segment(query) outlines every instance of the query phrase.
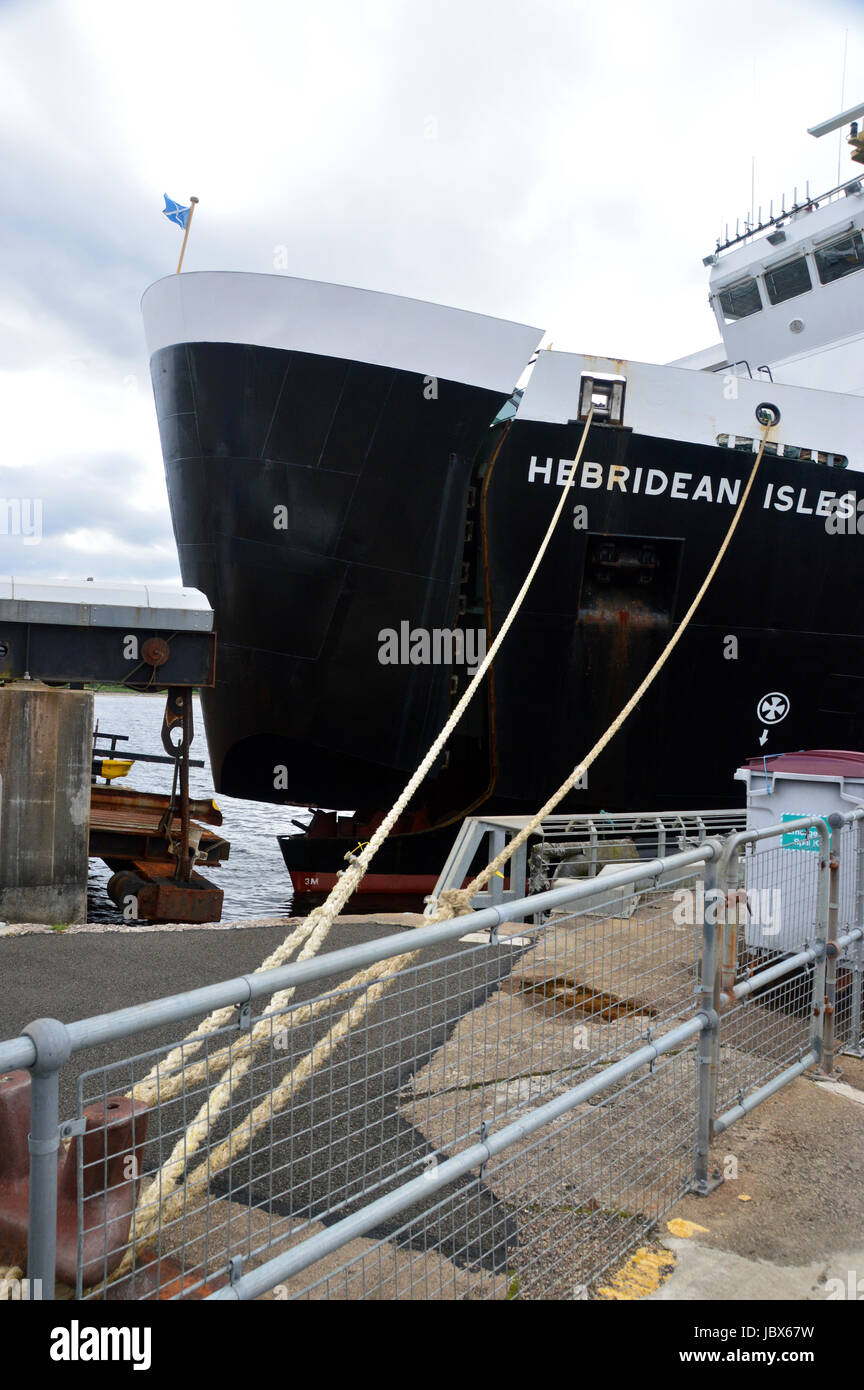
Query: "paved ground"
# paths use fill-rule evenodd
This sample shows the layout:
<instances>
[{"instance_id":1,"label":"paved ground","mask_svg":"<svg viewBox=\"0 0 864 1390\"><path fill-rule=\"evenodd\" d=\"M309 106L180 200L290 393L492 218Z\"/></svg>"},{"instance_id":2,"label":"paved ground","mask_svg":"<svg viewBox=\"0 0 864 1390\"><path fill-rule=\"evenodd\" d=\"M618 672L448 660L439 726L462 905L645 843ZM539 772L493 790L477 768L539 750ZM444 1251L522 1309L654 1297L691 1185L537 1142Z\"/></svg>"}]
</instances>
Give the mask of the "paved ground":
<instances>
[{"instance_id":1,"label":"paved ground","mask_svg":"<svg viewBox=\"0 0 864 1390\"><path fill-rule=\"evenodd\" d=\"M860 1286L859 1299L864 1297L864 1060L841 1056L839 1063L847 1087L826 1087L802 1077L730 1128L712 1152L717 1167L736 1174L706 1198L686 1197L670 1214L669 1220L695 1223L706 1229L684 1238L661 1234L662 1243L677 1255L677 1268L649 1297L658 1300L800 1300L843 1297L839 1289Z\"/></svg>"}]
</instances>

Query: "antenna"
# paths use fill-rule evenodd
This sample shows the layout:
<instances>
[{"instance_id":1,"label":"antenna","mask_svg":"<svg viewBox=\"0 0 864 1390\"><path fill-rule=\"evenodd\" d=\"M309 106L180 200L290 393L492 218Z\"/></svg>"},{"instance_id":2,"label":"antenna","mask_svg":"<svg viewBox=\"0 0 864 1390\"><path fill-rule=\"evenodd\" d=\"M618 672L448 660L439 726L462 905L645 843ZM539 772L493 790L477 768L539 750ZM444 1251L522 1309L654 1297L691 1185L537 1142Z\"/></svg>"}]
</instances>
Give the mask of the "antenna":
<instances>
[{"instance_id":1,"label":"antenna","mask_svg":"<svg viewBox=\"0 0 864 1390\"><path fill-rule=\"evenodd\" d=\"M848 28L846 28L844 39L844 49L842 69L841 88L841 99L840 104L842 108L845 98L845 92L847 65L848 45ZM841 182L842 162L842 135L838 133L837 185Z\"/></svg>"}]
</instances>

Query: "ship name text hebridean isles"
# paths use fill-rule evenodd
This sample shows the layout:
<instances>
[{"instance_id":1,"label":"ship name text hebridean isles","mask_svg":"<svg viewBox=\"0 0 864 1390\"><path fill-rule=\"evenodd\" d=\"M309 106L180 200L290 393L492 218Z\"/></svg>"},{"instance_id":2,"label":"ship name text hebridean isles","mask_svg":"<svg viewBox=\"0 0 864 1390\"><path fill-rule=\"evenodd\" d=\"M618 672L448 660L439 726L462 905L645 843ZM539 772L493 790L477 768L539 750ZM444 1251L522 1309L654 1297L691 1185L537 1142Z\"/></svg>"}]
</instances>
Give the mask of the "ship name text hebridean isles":
<instances>
[{"instance_id":1,"label":"ship name text hebridean isles","mask_svg":"<svg viewBox=\"0 0 864 1390\"><path fill-rule=\"evenodd\" d=\"M736 506L740 497L744 480L679 471L670 472L654 467L628 467L621 465L583 462L573 487L586 490L602 490L667 498L677 501L700 501ZM855 491L839 492L807 485L799 487L768 482L761 491L761 506L766 509L845 520L855 515L858 500ZM528 465L528 482L566 486L574 465L574 460L532 457Z\"/></svg>"}]
</instances>

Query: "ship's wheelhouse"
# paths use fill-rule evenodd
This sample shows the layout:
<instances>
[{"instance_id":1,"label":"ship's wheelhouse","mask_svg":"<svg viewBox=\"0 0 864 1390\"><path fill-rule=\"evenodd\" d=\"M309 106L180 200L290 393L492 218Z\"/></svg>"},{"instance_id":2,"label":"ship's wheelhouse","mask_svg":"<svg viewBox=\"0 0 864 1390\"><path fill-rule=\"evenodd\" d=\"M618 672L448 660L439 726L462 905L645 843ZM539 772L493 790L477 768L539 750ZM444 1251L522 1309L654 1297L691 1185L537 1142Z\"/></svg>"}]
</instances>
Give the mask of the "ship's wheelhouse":
<instances>
[{"instance_id":1,"label":"ship's wheelhouse","mask_svg":"<svg viewBox=\"0 0 864 1390\"><path fill-rule=\"evenodd\" d=\"M722 336L725 353L724 368L732 367L738 374L857 394L864 393L864 273L864 188L857 178L817 200L810 200L755 232L748 231L721 246L711 258L710 302Z\"/></svg>"}]
</instances>

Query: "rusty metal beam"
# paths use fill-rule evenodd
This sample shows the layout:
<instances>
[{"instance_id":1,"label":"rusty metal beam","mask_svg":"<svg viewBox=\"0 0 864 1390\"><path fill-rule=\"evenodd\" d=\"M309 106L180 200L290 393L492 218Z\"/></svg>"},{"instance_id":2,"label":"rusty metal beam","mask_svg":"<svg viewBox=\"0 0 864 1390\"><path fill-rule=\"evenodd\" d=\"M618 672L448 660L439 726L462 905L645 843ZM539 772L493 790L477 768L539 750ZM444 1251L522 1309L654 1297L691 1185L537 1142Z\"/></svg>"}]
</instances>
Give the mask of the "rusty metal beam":
<instances>
[{"instance_id":1,"label":"rusty metal beam","mask_svg":"<svg viewBox=\"0 0 864 1390\"><path fill-rule=\"evenodd\" d=\"M16 622L0 619L0 682L27 676L49 682L99 682L127 685L130 689L211 686L215 683L215 633L206 631L158 632L151 628L90 627L30 622ZM138 652L137 658L128 654Z\"/></svg>"}]
</instances>

